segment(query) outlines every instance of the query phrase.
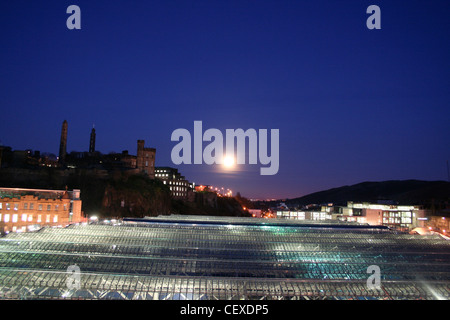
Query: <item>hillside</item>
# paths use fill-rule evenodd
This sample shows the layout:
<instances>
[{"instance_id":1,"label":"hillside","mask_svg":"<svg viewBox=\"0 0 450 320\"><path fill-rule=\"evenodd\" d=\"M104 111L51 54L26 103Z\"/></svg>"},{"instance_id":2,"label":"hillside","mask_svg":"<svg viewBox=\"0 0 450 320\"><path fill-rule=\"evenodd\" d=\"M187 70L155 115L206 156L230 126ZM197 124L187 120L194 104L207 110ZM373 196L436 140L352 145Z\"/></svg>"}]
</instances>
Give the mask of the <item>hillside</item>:
<instances>
[{"instance_id":1,"label":"hillside","mask_svg":"<svg viewBox=\"0 0 450 320\"><path fill-rule=\"evenodd\" d=\"M425 207L438 206L444 206L450 202L450 183L445 181L395 180L394 181L372 182L365 182L349 186L344 186L314 193L294 199L289 199L285 201L288 206L299 206L311 204L321 204L325 203L344 204L348 201L361 202L376 202L386 200L391 200L395 203L401 204L418 205L424 205Z\"/></svg>"},{"instance_id":2,"label":"hillside","mask_svg":"<svg viewBox=\"0 0 450 320\"><path fill-rule=\"evenodd\" d=\"M195 193L194 198L189 201L177 200L171 197L169 187L157 179L153 180L144 175L121 172L102 173L95 170L61 170L57 168L27 169L19 168L1 168L0 173L0 187L51 189L63 190L66 186L70 189L81 189L82 210L86 216L97 216L104 218L138 217L164 215L174 213L179 214L233 216L248 216L248 212L244 211L241 205L235 198L219 197L214 193Z\"/></svg>"}]
</instances>

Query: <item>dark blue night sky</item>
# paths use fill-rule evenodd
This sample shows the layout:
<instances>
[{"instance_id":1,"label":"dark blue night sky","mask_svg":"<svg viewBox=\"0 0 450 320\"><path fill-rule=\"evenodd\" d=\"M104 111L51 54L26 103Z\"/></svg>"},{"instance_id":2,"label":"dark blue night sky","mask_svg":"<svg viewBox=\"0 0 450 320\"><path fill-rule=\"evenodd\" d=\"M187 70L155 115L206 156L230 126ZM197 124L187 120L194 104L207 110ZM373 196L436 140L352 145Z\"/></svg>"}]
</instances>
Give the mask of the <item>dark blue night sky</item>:
<instances>
[{"instance_id":1,"label":"dark blue night sky","mask_svg":"<svg viewBox=\"0 0 450 320\"><path fill-rule=\"evenodd\" d=\"M144 138L147 147L156 147L156 165L177 167L190 181L229 188L251 198L271 198L294 197L325 189L367 181L407 179L447 180L447 162L450 158L450 1L362 1L341 0L278 1L127 1L123 0L95 1L7 1L0 2L0 103L1 109L0 142L17 150L29 149L58 153L61 126L64 119L68 120L68 151L88 151L90 131L94 123L97 134L96 149L103 153L128 151L136 155L136 140ZM195 120L202 120L204 129L280 129L280 168L276 176L260 176L259 165L247 165L228 172L217 166L197 165L173 165L170 153L175 144L170 138L176 128L185 128L192 132ZM381 30L368 30L366 8L373 3L381 8ZM81 8L81 30L68 30L66 9L73 3Z\"/></svg>"}]
</instances>

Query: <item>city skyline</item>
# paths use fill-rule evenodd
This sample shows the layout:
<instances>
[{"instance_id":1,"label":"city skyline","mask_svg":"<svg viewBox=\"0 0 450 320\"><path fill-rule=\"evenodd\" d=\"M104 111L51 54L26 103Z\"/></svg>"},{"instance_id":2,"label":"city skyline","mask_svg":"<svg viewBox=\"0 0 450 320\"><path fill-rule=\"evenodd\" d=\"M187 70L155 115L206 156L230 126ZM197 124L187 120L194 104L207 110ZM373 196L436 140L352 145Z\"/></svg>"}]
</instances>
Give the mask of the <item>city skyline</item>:
<instances>
[{"instance_id":1,"label":"city skyline","mask_svg":"<svg viewBox=\"0 0 450 320\"><path fill-rule=\"evenodd\" d=\"M240 1L150 2L142 3L83 1L57 3L16 1L0 5L0 31L4 49L0 53L2 68L0 103L4 119L0 131L0 143L16 150L32 149L58 154L62 121L68 120L67 151L88 151L91 129L95 123L95 149L105 154L125 150L136 153L136 140L143 139L148 146L156 149L156 166L176 167L190 182L225 186L249 198L292 198L327 189L367 181L400 180L447 180L447 162L450 158L448 144L450 111L449 72L447 59L450 55L448 11L450 4L442 2L411 1L406 5L399 1L354 2ZM280 129L280 166L276 176L259 175L260 165L243 165L226 170L221 166L195 165L173 165L170 152L176 143L170 140L172 132L179 128L193 129L193 121L203 121L204 128L231 129ZM367 7L376 3L381 9L381 30L370 30L366 27ZM66 7L76 3L81 9L81 30L68 30Z\"/></svg>"}]
</instances>

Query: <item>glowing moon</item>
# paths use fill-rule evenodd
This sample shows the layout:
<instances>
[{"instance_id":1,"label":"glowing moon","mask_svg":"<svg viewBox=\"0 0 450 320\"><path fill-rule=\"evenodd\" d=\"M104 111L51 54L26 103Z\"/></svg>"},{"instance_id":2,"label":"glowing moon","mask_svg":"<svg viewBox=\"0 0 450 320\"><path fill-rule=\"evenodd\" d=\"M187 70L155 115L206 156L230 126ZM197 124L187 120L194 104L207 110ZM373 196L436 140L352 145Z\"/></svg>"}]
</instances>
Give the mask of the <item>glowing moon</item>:
<instances>
[{"instance_id":1,"label":"glowing moon","mask_svg":"<svg viewBox=\"0 0 450 320\"><path fill-rule=\"evenodd\" d=\"M232 157L226 156L225 158L224 156L223 162L224 166L228 168L229 168L233 167L234 163L234 158Z\"/></svg>"}]
</instances>

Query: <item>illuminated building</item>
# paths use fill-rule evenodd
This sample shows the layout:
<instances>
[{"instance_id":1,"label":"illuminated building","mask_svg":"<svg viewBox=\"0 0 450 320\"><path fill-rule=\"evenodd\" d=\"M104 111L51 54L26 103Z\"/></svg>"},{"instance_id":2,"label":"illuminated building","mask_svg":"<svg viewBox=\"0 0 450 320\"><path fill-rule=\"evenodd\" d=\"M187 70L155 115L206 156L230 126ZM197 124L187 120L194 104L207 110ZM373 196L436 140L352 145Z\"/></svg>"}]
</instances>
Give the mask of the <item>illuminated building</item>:
<instances>
[{"instance_id":1,"label":"illuminated building","mask_svg":"<svg viewBox=\"0 0 450 320\"><path fill-rule=\"evenodd\" d=\"M322 299L332 300L365 299L450 299L450 293L450 242L439 235L418 236L391 230L383 226L361 225L353 222L335 221L326 222L247 218L188 216L162 216L153 218L94 223L87 225L71 225L66 228L46 228L38 232L12 233L0 239L0 296L4 299L55 299L188 300L299 300ZM379 286L369 286L370 266L379 266ZM78 268L79 285L68 287L68 277L73 277L70 266Z\"/></svg>"},{"instance_id":2,"label":"illuminated building","mask_svg":"<svg viewBox=\"0 0 450 320\"><path fill-rule=\"evenodd\" d=\"M332 219L332 215L330 213L321 211L291 211L286 210L282 211L277 211L276 213L276 217L278 218L292 220L311 220L315 221L330 220Z\"/></svg>"},{"instance_id":3,"label":"illuminated building","mask_svg":"<svg viewBox=\"0 0 450 320\"><path fill-rule=\"evenodd\" d=\"M56 226L63 227L71 223L80 222L84 220L81 210L82 201L80 199L80 190L75 190L71 191L57 190L27 189L17 188L0 188L0 233L29 231L37 227L48 226Z\"/></svg>"},{"instance_id":4,"label":"illuminated building","mask_svg":"<svg viewBox=\"0 0 450 320\"><path fill-rule=\"evenodd\" d=\"M180 174L176 168L166 167L155 167L155 177L163 181L164 184L168 185L170 190L173 197L179 199L186 199L188 196L188 192L194 189L194 184L189 183L189 181L185 179L185 177Z\"/></svg>"},{"instance_id":5,"label":"illuminated building","mask_svg":"<svg viewBox=\"0 0 450 320\"><path fill-rule=\"evenodd\" d=\"M340 213L335 215L338 218L348 221L355 221L361 223L366 223L372 225L382 225L397 229L405 230L406 231L418 227L423 227L424 223L421 219L425 217L425 211L418 206L395 205L364 203L356 203L349 201L346 207L340 208Z\"/></svg>"},{"instance_id":6,"label":"illuminated building","mask_svg":"<svg viewBox=\"0 0 450 320\"><path fill-rule=\"evenodd\" d=\"M277 210L277 218L295 220L328 220L335 219L372 225L381 225L400 230L407 231L411 230L417 227L424 227L425 211L418 206L393 205L366 203L356 203L349 201L346 206L341 207L329 205L321 207L320 211L303 211Z\"/></svg>"},{"instance_id":7,"label":"illuminated building","mask_svg":"<svg viewBox=\"0 0 450 320\"><path fill-rule=\"evenodd\" d=\"M262 217L262 210L260 209L248 209L249 212L253 217L260 218Z\"/></svg>"}]
</instances>

